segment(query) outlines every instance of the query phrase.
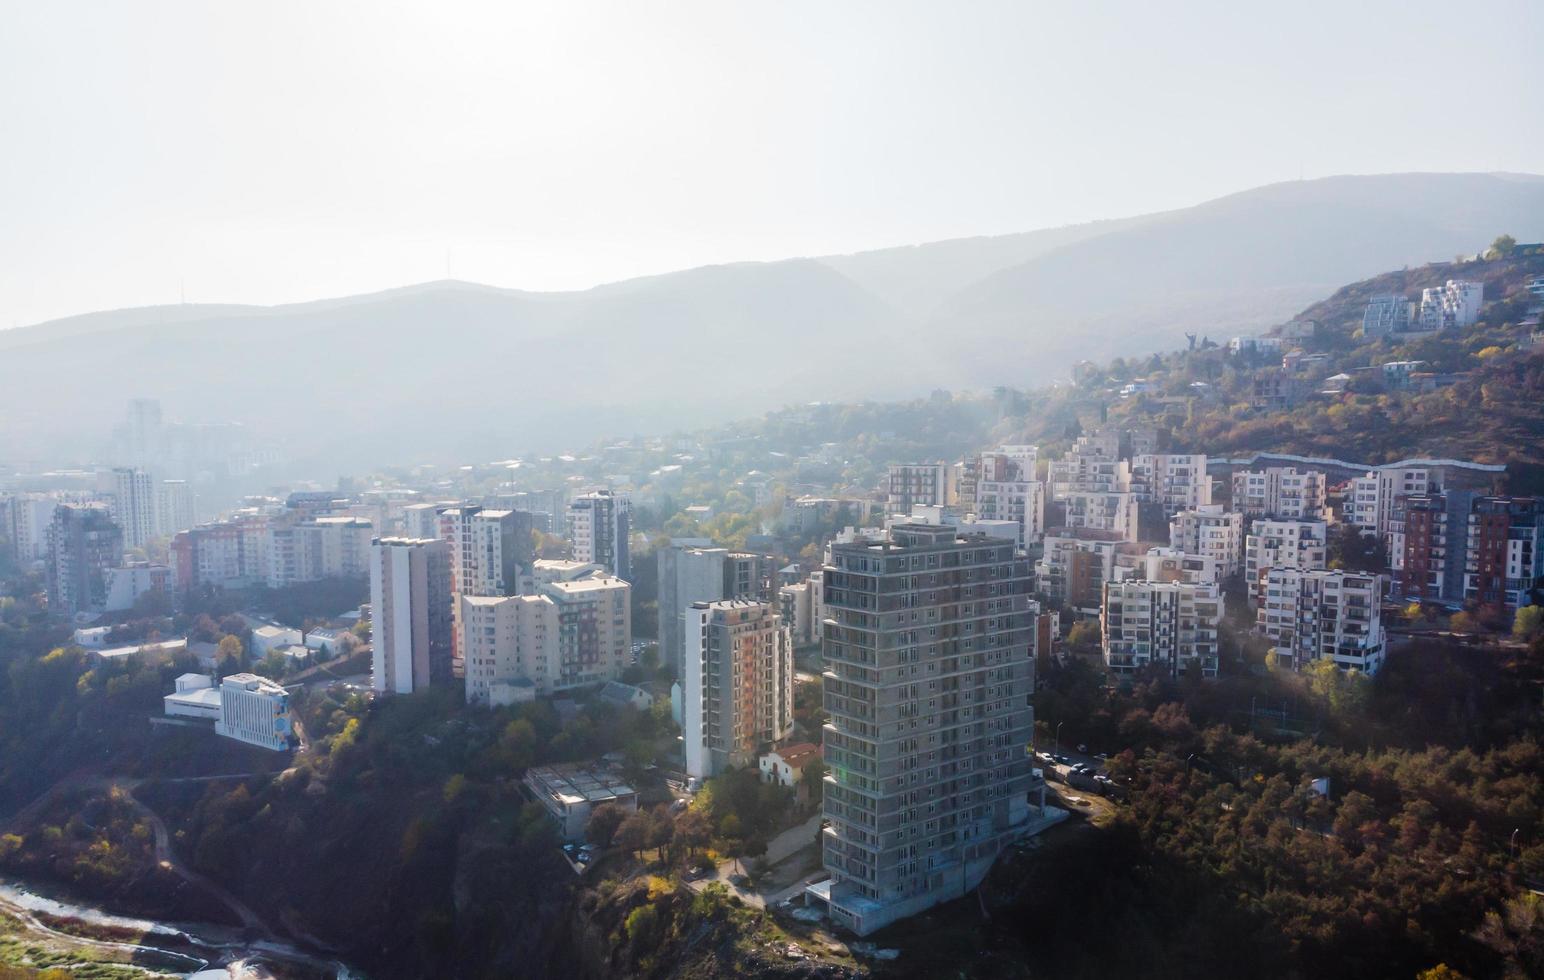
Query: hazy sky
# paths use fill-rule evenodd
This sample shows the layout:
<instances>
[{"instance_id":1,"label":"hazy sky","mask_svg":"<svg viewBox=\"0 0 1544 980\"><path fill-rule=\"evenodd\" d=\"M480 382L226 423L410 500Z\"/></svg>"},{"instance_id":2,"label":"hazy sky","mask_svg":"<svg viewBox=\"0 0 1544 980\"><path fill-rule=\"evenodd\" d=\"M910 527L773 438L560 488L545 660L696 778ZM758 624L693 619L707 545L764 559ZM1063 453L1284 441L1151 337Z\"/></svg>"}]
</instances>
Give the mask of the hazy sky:
<instances>
[{"instance_id":1,"label":"hazy sky","mask_svg":"<svg viewBox=\"0 0 1544 980\"><path fill-rule=\"evenodd\" d=\"M705 263L832 252L1041 227L1182 206L1263 183L1339 173L1481 170L1544 171L1544 2L1047 3L727 2L397 3L0 0L0 327L98 309L178 301L274 303L338 295L445 277L447 250L453 277L530 289L563 289Z\"/></svg>"}]
</instances>

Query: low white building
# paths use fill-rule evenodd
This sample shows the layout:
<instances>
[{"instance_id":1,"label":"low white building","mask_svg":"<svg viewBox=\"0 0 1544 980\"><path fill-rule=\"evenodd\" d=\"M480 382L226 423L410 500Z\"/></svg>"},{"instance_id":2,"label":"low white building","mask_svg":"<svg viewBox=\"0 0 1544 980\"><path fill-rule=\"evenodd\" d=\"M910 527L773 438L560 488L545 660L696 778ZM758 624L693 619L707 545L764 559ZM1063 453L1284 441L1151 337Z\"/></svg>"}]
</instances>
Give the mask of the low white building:
<instances>
[{"instance_id":1,"label":"low white building","mask_svg":"<svg viewBox=\"0 0 1544 980\"><path fill-rule=\"evenodd\" d=\"M100 649L106 646L110 634L114 627L110 626L101 626L99 627L83 627L75 629L72 635L72 644L87 649Z\"/></svg>"},{"instance_id":2,"label":"low white building","mask_svg":"<svg viewBox=\"0 0 1544 980\"><path fill-rule=\"evenodd\" d=\"M221 692L214 687L212 678L204 674L188 673L179 676L175 682L175 691L163 698L164 711L167 716L196 718L218 722L221 716Z\"/></svg>"},{"instance_id":3,"label":"low white building","mask_svg":"<svg viewBox=\"0 0 1544 980\"><path fill-rule=\"evenodd\" d=\"M265 678L248 672L225 676L219 689L221 700L221 715L215 726L218 734L272 750L290 749L294 737L289 708L288 694L283 687Z\"/></svg>"},{"instance_id":4,"label":"low white building","mask_svg":"<svg viewBox=\"0 0 1544 980\"><path fill-rule=\"evenodd\" d=\"M586 765L553 765L528 768L523 781L532 798L543 806L563 839L567 841L579 841L584 839L586 827L595 808L606 803L612 803L630 812L638 809L637 792L617 775L605 769Z\"/></svg>"},{"instance_id":5,"label":"low white building","mask_svg":"<svg viewBox=\"0 0 1544 980\"><path fill-rule=\"evenodd\" d=\"M273 624L255 627L252 632L252 652L255 657L260 657L279 647L303 645L303 636L300 630Z\"/></svg>"},{"instance_id":6,"label":"low white building","mask_svg":"<svg viewBox=\"0 0 1544 980\"><path fill-rule=\"evenodd\" d=\"M759 759L759 768L763 783L774 783L793 789L802 781L804 769L812 762L821 759L821 746L811 743L797 743L764 753Z\"/></svg>"}]
</instances>

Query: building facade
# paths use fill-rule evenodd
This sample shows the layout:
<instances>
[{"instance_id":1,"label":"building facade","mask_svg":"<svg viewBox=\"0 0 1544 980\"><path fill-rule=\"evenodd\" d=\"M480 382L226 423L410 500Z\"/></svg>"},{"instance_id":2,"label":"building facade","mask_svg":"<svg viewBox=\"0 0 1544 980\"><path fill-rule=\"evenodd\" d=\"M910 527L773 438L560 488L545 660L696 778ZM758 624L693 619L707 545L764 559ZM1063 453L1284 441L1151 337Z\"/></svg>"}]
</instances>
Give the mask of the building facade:
<instances>
[{"instance_id":1,"label":"building facade","mask_svg":"<svg viewBox=\"0 0 1544 980\"><path fill-rule=\"evenodd\" d=\"M809 889L810 896L827 904L834 921L861 935L965 893L980 882L1002 848L1024 830L1033 813L1028 793L1038 786L1027 753L1032 731L1034 614L1028 565L1011 541L961 536L949 526L899 525L884 540L832 544L824 577L826 726L823 861L832 878Z\"/></svg>"},{"instance_id":2,"label":"building facade","mask_svg":"<svg viewBox=\"0 0 1544 980\"><path fill-rule=\"evenodd\" d=\"M693 604L688 611L688 643L685 672L682 677L683 731L687 774L702 779L753 763L760 752L789 736L793 722L793 657L791 637L773 602L731 599Z\"/></svg>"},{"instance_id":3,"label":"building facade","mask_svg":"<svg viewBox=\"0 0 1544 980\"><path fill-rule=\"evenodd\" d=\"M1222 600L1215 587L1176 582L1127 581L1106 583L1101 613L1102 647L1106 665L1116 674L1132 674L1153 665L1174 678L1198 669L1202 677L1215 677L1218 670L1218 627L1222 612Z\"/></svg>"},{"instance_id":4,"label":"building facade","mask_svg":"<svg viewBox=\"0 0 1544 980\"><path fill-rule=\"evenodd\" d=\"M1220 504L1177 513L1170 522L1170 546L1187 554L1201 555L1217 559L1225 578L1240 572L1244 544L1243 515L1234 511L1225 511Z\"/></svg>"},{"instance_id":5,"label":"building facade","mask_svg":"<svg viewBox=\"0 0 1544 980\"><path fill-rule=\"evenodd\" d=\"M1253 598L1257 600L1265 572L1273 568L1289 568L1303 570L1316 570L1327 568L1328 531L1324 521L1258 520L1253 523L1246 539L1244 573Z\"/></svg>"},{"instance_id":6,"label":"building facade","mask_svg":"<svg viewBox=\"0 0 1544 980\"><path fill-rule=\"evenodd\" d=\"M124 540L123 533L105 506L60 504L53 511L48 533L50 578L49 589L50 608L67 614L100 611L105 607L109 590L109 569L119 566L123 558Z\"/></svg>"},{"instance_id":7,"label":"building facade","mask_svg":"<svg viewBox=\"0 0 1544 980\"><path fill-rule=\"evenodd\" d=\"M450 547L446 541L434 539L378 538L371 546L372 688L378 692L405 694L452 681L453 619Z\"/></svg>"},{"instance_id":8,"label":"building facade","mask_svg":"<svg viewBox=\"0 0 1544 980\"><path fill-rule=\"evenodd\" d=\"M1240 512L1247 518L1269 518L1300 521L1325 520L1327 504L1327 479L1324 473L1316 471L1303 472L1291 467L1270 467L1257 471L1240 470L1232 473L1232 496L1230 509Z\"/></svg>"},{"instance_id":9,"label":"building facade","mask_svg":"<svg viewBox=\"0 0 1544 980\"><path fill-rule=\"evenodd\" d=\"M1331 660L1339 667L1375 675L1384 661L1386 642L1381 619L1382 576L1336 571L1276 567L1265 570L1256 629L1271 642L1279 662L1297 671L1316 660Z\"/></svg>"},{"instance_id":10,"label":"building facade","mask_svg":"<svg viewBox=\"0 0 1544 980\"><path fill-rule=\"evenodd\" d=\"M575 497L570 503L567 514L567 528L576 561L599 564L611 574L623 579L631 577L629 546L631 527L631 502L628 495L610 490L597 490Z\"/></svg>"}]
</instances>

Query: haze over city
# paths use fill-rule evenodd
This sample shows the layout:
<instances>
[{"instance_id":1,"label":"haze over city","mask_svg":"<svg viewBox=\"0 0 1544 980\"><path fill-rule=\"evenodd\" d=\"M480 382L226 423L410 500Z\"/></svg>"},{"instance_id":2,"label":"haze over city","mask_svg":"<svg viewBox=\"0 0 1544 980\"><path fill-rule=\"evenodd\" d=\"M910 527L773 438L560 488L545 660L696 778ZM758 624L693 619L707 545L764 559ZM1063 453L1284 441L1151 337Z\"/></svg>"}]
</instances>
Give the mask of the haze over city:
<instances>
[{"instance_id":1,"label":"haze over city","mask_svg":"<svg viewBox=\"0 0 1544 980\"><path fill-rule=\"evenodd\" d=\"M154 2L8 4L0 51L0 127L10 148L0 169L0 209L7 217L0 273L5 328L95 310L178 302L273 304L325 298L450 277L527 290L565 290L706 264L836 253L1149 214L1300 176L1421 171L1537 171L1544 152L1540 87L1506 79L1535 58L1544 14L1533 2L1479 3L1456 19L1443 3L1301 4L1270 10L1245 4L974 4L964 13L919 3L645 4L211 4Z\"/></svg>"}]
</instances>

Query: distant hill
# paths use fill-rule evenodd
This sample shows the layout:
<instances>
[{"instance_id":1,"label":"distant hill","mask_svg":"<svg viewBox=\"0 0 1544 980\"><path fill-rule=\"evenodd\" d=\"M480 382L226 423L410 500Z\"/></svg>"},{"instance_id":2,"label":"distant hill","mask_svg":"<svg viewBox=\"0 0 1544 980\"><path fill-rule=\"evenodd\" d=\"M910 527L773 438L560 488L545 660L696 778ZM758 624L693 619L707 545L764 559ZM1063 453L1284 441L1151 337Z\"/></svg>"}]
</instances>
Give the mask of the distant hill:
<instances>
[{"instance_id":1,"label":"distant hill","mask_svg":"<svg viewBox=\"0 0 1544 980\"><path fill-rule=\"evenodd\" d=\"M632 435L741 418L793 402L908 397L939 387L1026 386L1064 376L1077 359L1173 349L1189 330L1218 338L1267 328L1344 283L1388 269L1476 251L1504 231L1524 240L1544 239L1544 178L1506 175L1397 175L1331 178L1265 187L1174 212L1013 235L957 240L841 256L707 267L565 293L533 293L458 282L429 283L370 295L267 308L231 306L163 307L92 314L0 333L0 457L63 459L98 453L128 397L159 396L168 416L193 421L239 421L281 442L291 457L322 472L390 461L461 461L584 444L604 435Z\"/></svg>"}]
</instances>

